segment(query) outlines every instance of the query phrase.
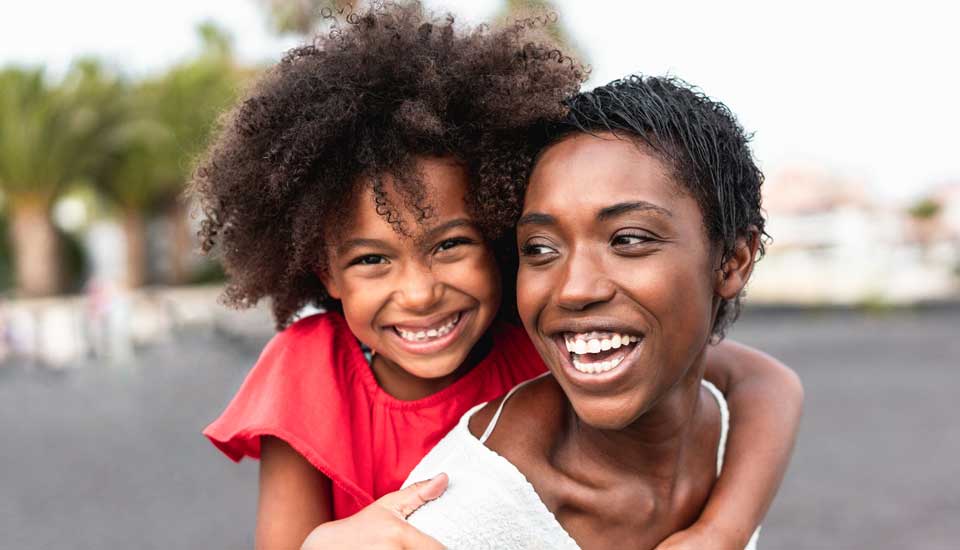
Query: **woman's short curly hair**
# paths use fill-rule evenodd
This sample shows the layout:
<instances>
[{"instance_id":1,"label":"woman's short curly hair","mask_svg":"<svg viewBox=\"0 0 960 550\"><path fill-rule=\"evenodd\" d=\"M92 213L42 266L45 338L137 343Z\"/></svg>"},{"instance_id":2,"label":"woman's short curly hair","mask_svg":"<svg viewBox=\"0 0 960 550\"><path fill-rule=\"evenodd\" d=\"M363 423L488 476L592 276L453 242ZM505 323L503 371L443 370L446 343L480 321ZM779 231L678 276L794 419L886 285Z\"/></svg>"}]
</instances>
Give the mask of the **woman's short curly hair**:
<instances>
[{"instance_id":1,"label":"woman's short curly hair","mask_svg":"<svg viewBox=\"0 0 960 550\"><path fill-rule=\"evenodd\" d=\"M410 234L399 212L410 212L419 223L432 214L416 169L417 156L453 156L466 166L470 183L466 204L489 240L501 239L520 213L523 186L536 151L529 133L541 121L559 118L567 111L561 100L573 94L586 77L586 69L562 53L541 30L548 21L532 18L497 27L457 28L451 15L434 17L417 4L376 3L365 11L341 16L327 12L333 26L309 45L293 49L253 85L246 97L222 119L222 128L196 169L189 193L198 199L203 216L199 233L202 251L218 253L229 279L223 298L227 306L248 307L269 296L278 329L288 325L303 306L310 304L337 310L340 304L328 295L316 273L326 266L325 243L340 229L346 209L363 181L372 182L376 211L402 234ZM390 176L394 190L392 203L384 189L385 176Z\"/></svg>"}]
</instances>

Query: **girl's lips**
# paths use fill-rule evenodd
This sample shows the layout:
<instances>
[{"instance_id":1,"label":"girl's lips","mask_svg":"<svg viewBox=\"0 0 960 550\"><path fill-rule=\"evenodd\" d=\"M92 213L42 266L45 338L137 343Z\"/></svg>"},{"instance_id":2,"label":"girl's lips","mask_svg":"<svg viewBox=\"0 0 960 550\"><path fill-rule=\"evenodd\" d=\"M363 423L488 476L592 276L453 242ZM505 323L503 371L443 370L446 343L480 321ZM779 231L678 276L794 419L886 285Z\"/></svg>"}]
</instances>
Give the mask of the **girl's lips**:
<instances>
[{"instance_id":1,"label":"girl's lips","mask_svg":"<svg viewBox=\"0 0 960 550\"><path fill-rule=\"evenodd\" d=\"M413 341L403 338L398 331L397 327L393 326L387 327L387 332L397 348L408 353L416 355L428 355L440 352L455 342L462 334L466 325L471 321L474 314L474 310L465 310L458 312L456 322L450 331L441 336L420 341Z\"/></svg>"}]
</instances>

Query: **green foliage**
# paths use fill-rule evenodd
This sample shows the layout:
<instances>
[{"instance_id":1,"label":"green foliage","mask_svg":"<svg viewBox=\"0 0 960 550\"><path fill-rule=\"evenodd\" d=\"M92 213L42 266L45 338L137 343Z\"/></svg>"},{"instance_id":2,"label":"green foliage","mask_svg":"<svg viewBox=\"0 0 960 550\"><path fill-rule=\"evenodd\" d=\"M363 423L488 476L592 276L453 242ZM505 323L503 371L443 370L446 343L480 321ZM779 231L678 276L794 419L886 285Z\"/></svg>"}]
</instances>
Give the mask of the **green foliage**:
<instances>
[{"instance_id":1,"label":"green foliage","mask_svg":"<svg viewBox=\"0 0 960 550\"><path fill-rule=\"evenodd\" d=\"M941 209L941 204L938 202L930 198L926 198L917 202L909 208L908 212L911 217L920 220L928 220L936 217L939 213Z\"/></svg>"},{"instance_id":2,"label":"green foliage","mask_svg":"<svg viewBox=\"0 0 960 550\"><path fill-rule=\"evenodd\" d=\"M109 107L124 85L118 78L109 74L97 61L81 60L73 65L63 81L54 86L48 82L43 70L13 67L0 70L0 188L5 191L8 203L14 204L25 199L49 204L61 189L72 181L92 174L103 150L108 149L107 139L117 121L117 111Z\"/></svg>"},{"instance_id":3,"label":"green foliage","mask_svg":"<svg viewBox=\"0 0 960 550\"><path fill-rule=\"evenodd\" d=\"M334 0L259 0L267 11L270 21L276 32L281 33L288 33L300 35L311 35L322 26L324 10L331 10L346 9L350 9L351 4ZM353 8L359 8L362 3L358 0L352 3Z\"/></svg>"},{"instance_id":4,"label":"green foliage","mask_svg":"<svg viewBox=\"0 0 960 550\"><path fill-rule=\"evenodd\" d=\"M125 114L125 123L116 127L111 140L110 154L105 158L93 181L97 188L115 204L125 209L152 210L164 206L181 192L189 175L195 157L202 151L221 112L233 102L242 79L242 72L235 66L229 38L212 24L205 24L197 28L204 46L200 56L175 66L160 76L136 84L125 97L118 98L118 104Z\"/></svg>"}]
</instances>

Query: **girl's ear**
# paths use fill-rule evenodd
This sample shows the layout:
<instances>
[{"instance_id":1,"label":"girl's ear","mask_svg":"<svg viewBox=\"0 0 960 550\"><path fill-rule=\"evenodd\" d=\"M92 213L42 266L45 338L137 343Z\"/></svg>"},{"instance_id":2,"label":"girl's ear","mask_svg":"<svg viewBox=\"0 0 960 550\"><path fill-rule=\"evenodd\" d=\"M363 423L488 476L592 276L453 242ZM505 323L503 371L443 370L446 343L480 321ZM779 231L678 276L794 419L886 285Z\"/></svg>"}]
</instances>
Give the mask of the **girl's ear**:
<instances>
[{"instance_id":1,"label":"girl's ear","mask_svg":"<svg viewBox=\"0 0 960 550\"><path fill-rule=\"evenodd\" d=\"M760 242L759 232L755 227L751 227L744 236L737 238L734 251L728 259L723 263L718 271L716 294L725 299L732 300L741 292L751 276Z\"/></svg>"},{"instance_id":2,"label":"girl's ear","mask_svg":"<svg viewBox=\"0 0 960 550\"><path fill-rule=\"evenodd\" d=\"M329 271L326 267L319 267L314 270L315 273L322 283L327 293L332 299L339 300L341 295L340 290Z\"/></svg>"}]
</instances>

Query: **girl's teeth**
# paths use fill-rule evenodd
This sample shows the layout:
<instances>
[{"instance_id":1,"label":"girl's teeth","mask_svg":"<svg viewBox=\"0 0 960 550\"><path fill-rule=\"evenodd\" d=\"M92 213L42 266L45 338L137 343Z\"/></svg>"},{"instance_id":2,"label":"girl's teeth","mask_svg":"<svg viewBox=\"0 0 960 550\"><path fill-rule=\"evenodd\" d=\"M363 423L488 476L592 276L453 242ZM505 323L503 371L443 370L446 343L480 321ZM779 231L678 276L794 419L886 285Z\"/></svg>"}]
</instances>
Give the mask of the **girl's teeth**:
<instances>
[{"instance_id":1,"label":"girl's teeth","mask_svg":"<svg viewBox=\"0 0 960 550\"><path fill-rule=\"evenodd\" d=\"M442 326L424 331L407 331L395 326L397 332L403 339L408 341L417 342L429 339L441 337L453 330L460 318L459 313Z\"/></svg>"},{"instance_id":2,"label":"girl's teeth","mask_svg":"<svg viewBox=\"0 0 960 550\"><path fill-rule=\"evenodd\" d=\"M621 337L619 334L615 334L611 339L611 347L614 349L618 349L621 345Z\"/></svg>"},{"instance_id":3,"label":"girl's teeth","mask_svg":"<svg viewBox=\"0 0 960 550\"><path fill-rule=\"evenodd\" d=\"M587 353L587 343L582 340L576 340L574 347L574 353L581 355Z\"/></svg>"}]
</instances>

